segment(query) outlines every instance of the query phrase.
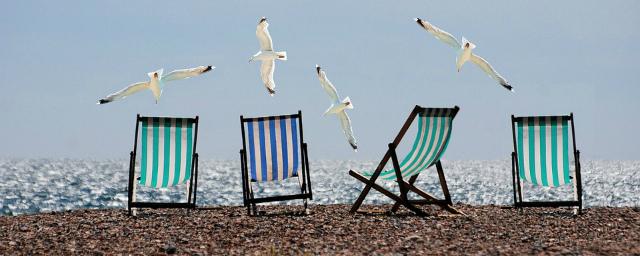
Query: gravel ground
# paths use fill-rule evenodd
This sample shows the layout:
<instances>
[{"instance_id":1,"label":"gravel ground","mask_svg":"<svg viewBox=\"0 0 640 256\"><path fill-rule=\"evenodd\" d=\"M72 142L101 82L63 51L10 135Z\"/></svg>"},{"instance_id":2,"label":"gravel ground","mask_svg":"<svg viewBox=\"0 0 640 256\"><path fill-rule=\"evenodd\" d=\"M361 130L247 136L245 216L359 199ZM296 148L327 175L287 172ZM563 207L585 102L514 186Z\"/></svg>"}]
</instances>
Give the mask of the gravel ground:
<instances>
[{"instance_id":1,"label":"gravel ground","mask_svg":"<svg viewBox=\"0 0 640 256\"><path fill-rule=\"evenodd\" d=\"M419 218L410 212L401 210L396 214L348 214L349 205L312 205L310 215L300 213L301 206L267 206L259 208L266 211L265 216L247 217L244 208L227 206L188 211L183 209L143 210L135 217L129 217L123 209L87 210L16 216L0 216L0 255L29 254L63 255L141 254L219 255L238 254L247 255L333 254L350 255L393 254L423 255L428 254L508 254L588 254L613 254L640 255L640 208L589 208L577 217L572 215L572 211L564 209L503 209L499 206L479 206L457 205L467 216L455 216L434 208L426 207L431 216ZM384 210L390 206L365 206L369 210Z\"/></svg>"}]
</instances>

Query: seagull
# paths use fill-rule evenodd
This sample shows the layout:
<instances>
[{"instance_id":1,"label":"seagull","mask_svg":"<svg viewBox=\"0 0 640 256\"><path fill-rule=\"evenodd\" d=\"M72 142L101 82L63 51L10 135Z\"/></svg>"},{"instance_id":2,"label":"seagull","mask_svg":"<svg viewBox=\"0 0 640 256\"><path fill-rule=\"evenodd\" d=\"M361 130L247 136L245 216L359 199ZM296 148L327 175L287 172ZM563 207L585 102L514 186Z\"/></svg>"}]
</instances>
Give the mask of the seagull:
<instances>
[{"instance_id":1,"label":"seagull","mask_svg":"<svg viewBox=\"0 0 640 256\"><path fill-rule=\"evenodd\" d=\"M267 18L262 17L257 25L256 34L260 44L260 50L248 60L250 62L257 60L263 61L260 68L261 78L266 88L271 96L274 96L275 92L275 83L273 79L273 75L275 66L275 60L287 60L287 56L286 51L274 52L272 40L268 30Z\"/></svg>"},{"instance_id":2,"label":"seagull","mask_svg":"<svg viewBox=\"0 0 640 256\"><path fill-rule=\"evenodd\" d=\"M121 90L111 94L98 101L97 104L105 104L117 100L126 98L128 96L148 88L152 92L157 105L160 98L164 86L164 82L190 78L208 72L216 67L211 66L201 66L193 68L175 70L163 76L163 69L161 69L148 73L150 80L145 82L139 82L132 84Z\"/></svg>"},{"instance_id":3,"label":"seagull","mask_svg":"<svg viewBox=\"0 0 640 256\"><path fill-rule=\"evenodd\" d=\"M471 52L476 46L465 38L463 36L461 45L458 40L449 33L437 27L426 21L419 18L415 18L416 23L422 27L436 38L452 47L458 51L458 55L456 61L456 65L458 72L459 72L463 64L470 60L471 62L475 64L480 68L488 75L499 83L500 85L513 92L514 90L507 80L498 73L486 60Z\"/></svg>"},{"instance_id":4,"label":"seagull","mask_svg":"<svg viewBox=\"0 0 640 256\"><path fill-rule=\"evenodd\" d=\"M316 65L316 71L322 87L327 93L331 99L332 104L324 113L323 115L331 114L335 114L339 119L341 123L342 129L349 143L355 152L357 152L357 142L353 134L351 125L351 121L345 110L354 108L349 96L340 102L338 94L334 86L328 79L325 72L321 68L320 66Z\"/></svg>"}]
</instances>

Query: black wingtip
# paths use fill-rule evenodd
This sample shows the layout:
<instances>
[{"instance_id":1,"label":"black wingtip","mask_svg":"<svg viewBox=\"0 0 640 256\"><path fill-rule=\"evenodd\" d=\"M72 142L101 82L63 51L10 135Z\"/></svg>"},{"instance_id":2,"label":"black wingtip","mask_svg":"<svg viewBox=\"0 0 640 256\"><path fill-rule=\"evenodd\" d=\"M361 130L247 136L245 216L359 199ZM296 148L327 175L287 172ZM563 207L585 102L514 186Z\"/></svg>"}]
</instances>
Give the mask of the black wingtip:
<instances>
[{"instance_id":1,"label":"black wingtip","mask_svg":"<svg viewBox=\"0 0 640 256\"><path fill-rule=\"evenodd\" d=\"M212 70L212 66L210 65L208 66L207 66L205 70L204 69L203 73L206 72L211 71Z\"/></svg>"},{"instance_id":2,"label":"black wingtip","mask_svg":"<svg viewBox=\"0 0 640 256\"><path fill-rule=\"evenodd\" d=\"M353 149L353 150L357 152L357 147L358 149L357 145L351 144L350 144Z\"/></svg>"},{"instance_id":3,"label":"black wingtip","mask_svg":"<svg viewBox=\"0 0 640 256\"><path fill-rule=\"evenodd\" d=\"M417 24L424 28L424 26L421 19L420 18L416 18L414 19Z\"/></svg>"},{"instance_id":4,"label":"black wingtip","mask_svg":"<svg viewBox=\"0 0 640 256\"><path fill-rule=\"evenodd\" d=\"M318 76L320 74L321 68L319 65L316 65L316 69Z\"/></svg>"},{"instance_id":5,"label":"black wingtip","mask_svg":"<svg viewBox=\"0 0 640 256\"><path fill-rule=\"evenodd\" d=\"M270 96L274 96L276 92L276 91L267 87L268 93L269 91Z\"/></svg>"},{"instance_id":6,"label":"black wingtip","mask_svg":"<svg viewBox=\"0 0 640 256\"><path fill-rule=\"evenodd\" d=\"M111 102L110 100L102 99L101 98L98 102L98 104L105 104Z\"/></svg>"},{"instance_id":7,"label":"black wingtip","mask_svg":"<svg viewBox=\"0 0 640 256\"><path fill-rule=\"evenodd\" d=\"M500 84L507 89L512 92L514 92L514 91L513 87L509 84Z\"/></svg>"},{"instance_id":8,"label":"black wingtip","mask_svg":"<svg viewBox=\"0 0 640 256\"><path fill-rule=\"evenodd\" d=\"M262 17L259 22L259 24L263 22L266 22L267 20L267 18L266 17Z\"/></svg>"}]
</instances>

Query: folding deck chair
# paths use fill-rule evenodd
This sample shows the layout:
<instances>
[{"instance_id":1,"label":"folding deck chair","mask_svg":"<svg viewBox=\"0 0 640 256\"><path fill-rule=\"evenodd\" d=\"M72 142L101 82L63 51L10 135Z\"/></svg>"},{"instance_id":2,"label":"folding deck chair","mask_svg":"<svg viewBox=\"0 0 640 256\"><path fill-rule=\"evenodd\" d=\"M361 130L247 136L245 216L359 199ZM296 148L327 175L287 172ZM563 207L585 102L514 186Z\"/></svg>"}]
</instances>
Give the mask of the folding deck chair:
<instances>
[{"instance_id":1,"label":"folding deck chair","mask_svg":"<svg viewBox=\"0 0 640 256\"><path fill-rule=\"evenodd\" d=\"M307 199L313 200L309 172L307 145L303 140L302 117L301 110L297 114L250 118L240 117L242 133L243 147L240 151L243 192L243 202L249 215L258 215L256 204L267 202L302 199L306 213L307 209ZM253 182L271 182L276 181L281 182L290 177L297 177L300 188L300 193L294 194L255 198L252 186Z\"/></svg>"},{"instance_id":2,"label":"folding deck chair","mask_svg":"<svg viewBox=\"0 0 640 256\"><path fill-rule=\"evenodd\" d=\"M452 128L452 122L460 107L448 108L424 108L416 105L393 142L388 145L388 149L374 172L366 172L362 175L352 170L348 171L350 175L366 184L360 195L353 205L350 211L352 213L359 212L357 211L372 187L396 202L390 212L395 212L402 205L420 215L427 215L416 205L427 204L435 204L452 213L462 213L453 207L440 160L449 142ZM421 172L434 165L436 166L441 186L445 199L438 199L413 185ZM412 149L400 163L396 154L396 148L416 117L418 117L418 129ZM379 178L388 181L395 181L399 184L400 196L394 194L375 182ZM409 191L413 192L423 198L422 200L410 200L407 196ZM394 169L382 171L390 158Z\"/></svg>"},{"instance_id":3,"label":"folding deck chair","mask_svg":"<svg viewBox=\"0 0 640 256\"><path fill-rule=\"evenodd\" d=\"M136 118L136 126L134 147L130 154L130 159L128 193L128 210L130 215L135 215L135 208L195 208L196 200L198 165L198 155L196 151L196 147L198 128L198 115L194 118L148 117L143 117L138 114ZM140 202L136 200L136 189L137 185L155 188L166 188L186 184L186 202ZM139 172L135 168L137 155L138 141L141 147L140 164Z\"/></svg>"},{"instance_id":4,"label":"folding deck chair","mask_svg":"<svg viewBox=\"0 0 640 256\"><path fill-rule=\"evenodd\" d=\"M580 151L576 149L574 122L573 113L569 115L559 116L542 116L520 117L511 116L514 151L512 155L512 167L514 202L515 208L528 207L559 207L563 206L578 207L578 214L582 209L582 190L580 170ZM574 200L564 201L524 201L522 193L523 188L522 179L536 186L555 187L573 183ZM572 141L575 164L573 170L570 168L569 147L570 137ZM569 134L569 126L571 126L571 134Z\"/></svg>"}]
</instances>

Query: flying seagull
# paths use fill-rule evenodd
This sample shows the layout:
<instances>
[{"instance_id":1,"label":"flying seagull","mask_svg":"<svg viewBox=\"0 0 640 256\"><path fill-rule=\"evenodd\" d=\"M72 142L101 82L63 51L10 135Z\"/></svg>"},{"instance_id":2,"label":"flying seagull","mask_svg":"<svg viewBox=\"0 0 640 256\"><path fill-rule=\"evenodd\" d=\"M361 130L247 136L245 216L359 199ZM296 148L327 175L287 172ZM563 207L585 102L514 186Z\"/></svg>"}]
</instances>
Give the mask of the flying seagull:
<instances>
[{"instance_id":1,"label":"flying seagull","mask_svg":"<svg viewBox=\"0 0 640 256\"><path fill-rule=\"evenodd\" d=\"M338 94L334 86L328 79L325 72L321 68L320 66L316 65L316 71L322 87L324 89L331 99L331 106L327 109L323 115L330 114L335 114L339 119L341 123L342 129L349 143L353 149L357 152L357 142L353 134L351 123L350 119L345 110L354 108L349 97L347 97L340 102Z\"/></svg>"},{"instance_id":2,"label":"flying seagull","mask_svg":"<svg viewBox=\"0 0 640 256\"><path fill-rule=\"evenodd\" d=\"M456 62L457 71L459 72L463 64L469 60L479 67L488 75L495 80L501 85L507 89L513 92L514 90L507 80L503 77L483 58L471 52L476 47L473 43L469 42L466 38L462 37L462 44L459 43L458 40L449 33L437 27L426 21L419 18L415 18L415 22L436 38L452 47L458 51Z\"/></svg>"},{"instance_id":3,"label":"flying seagull","mask_svg":"<svg viewBox=\"0 0 640 256\"><path fill-rule=\"evenodd\" d=\"M260 51L259 51L249 59L249 62L256 60L262 61L260 72L261 78L266 88L271 96L274 96L275 92L275 83L273 79L273 75L275 66L275 60L287 60L286 51L275 52L273 49L273 45L271 37L268 30L269 25L266 18L262 17L257 25L256 34L260 44Z\"/></svg>"},{"instance_id":4,"label":"flying seagull","mask_svg":"<svg viewBox=\"0 0 640 256\"><path fill-rule=\"evenodd\" d=\"M104 98L99 100L97 104L105 104L117 100L126 98L128 96L148 88L153 93L156 103L159 101L164 86L164 82L190 78L212 70L216 67L210 66L200 66L195 68L185 69L181 69L175 70L163 76L163 69L161 69L148 73L150 80L145 82L139 82L132 84L121 90L111 94Z\"/></svg>"}]
</instances>

